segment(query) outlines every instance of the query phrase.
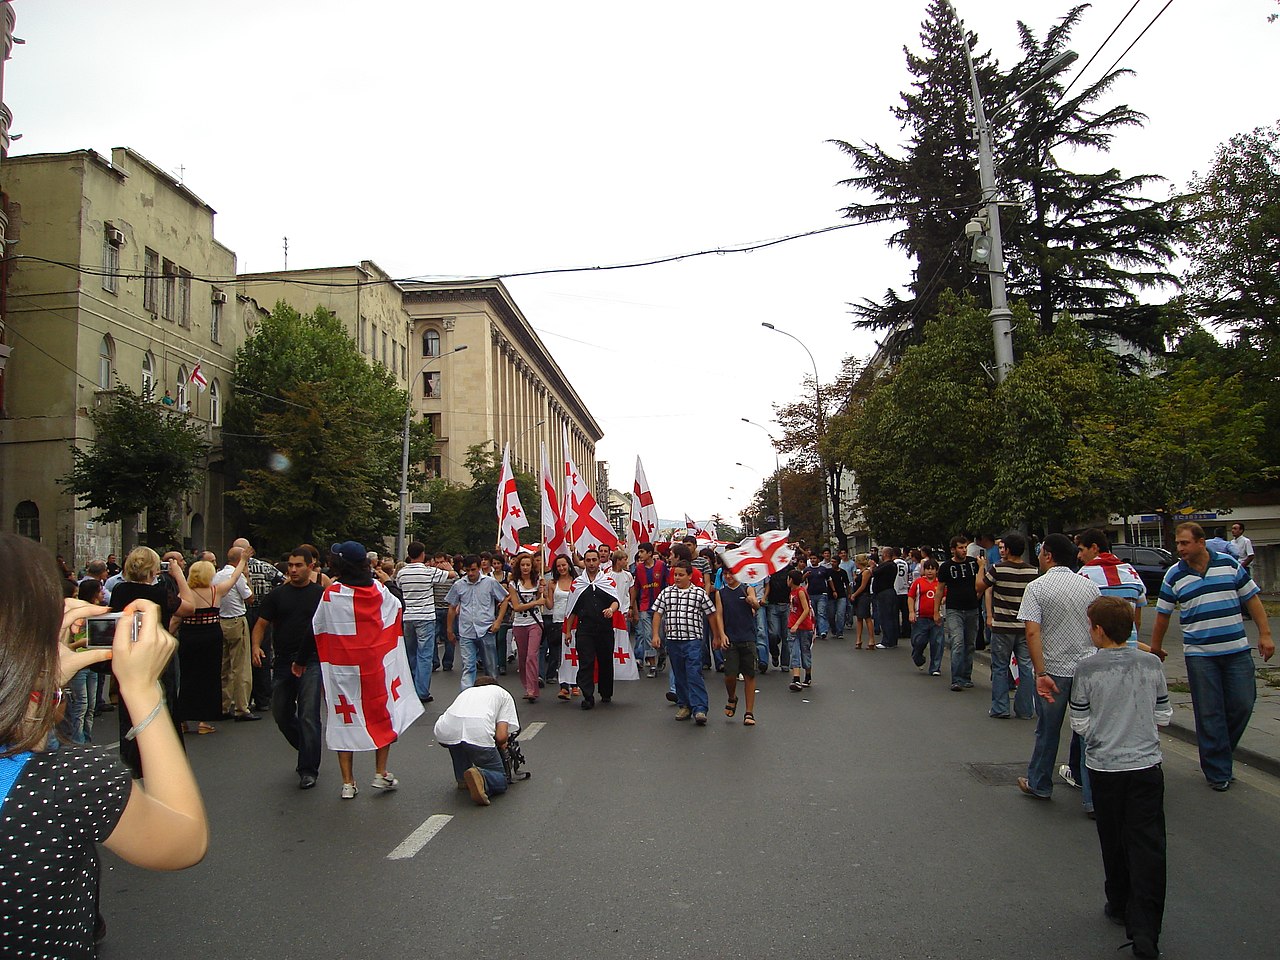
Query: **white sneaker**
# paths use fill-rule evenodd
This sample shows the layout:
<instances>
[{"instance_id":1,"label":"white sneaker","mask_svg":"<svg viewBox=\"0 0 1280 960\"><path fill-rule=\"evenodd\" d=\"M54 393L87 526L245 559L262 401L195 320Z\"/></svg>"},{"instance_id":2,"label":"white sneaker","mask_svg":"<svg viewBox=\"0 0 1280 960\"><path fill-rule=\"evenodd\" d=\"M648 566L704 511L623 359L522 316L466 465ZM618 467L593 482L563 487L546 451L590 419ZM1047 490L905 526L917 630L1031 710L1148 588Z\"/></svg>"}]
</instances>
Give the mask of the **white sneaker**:
<instances>
[{"instance_id":1,"label":"white sneaker","mask_svg":"<svg viewBox=\"0 0 1280 960\"><path fill-rule=\"evenodd\" d=\"M352 799L358 794L358 787L353 783L343 783L341 790L341 799L347 800Z\"/></svg>"},{"instance_id":2,"label":"white sneaker","mask_svg":"<svg viewBox=\"0 0 1280 960\"><path fill-rule=\"evenodd\" d=\"M370 785L375 789L390 791L396 789L398 785L398 779L388 771L386 774L376 774Z\"/></svg>"},{"instance_id":3,"label":"white sneaker","mask_svg":"<svg viewBox=\"0 0 1280 960\"><path fill-rule=\"evenodd\" d=\"M1069 764L1062 764L1059 768L1058 772L1060 777L1071 787L1079 789L1080 785L1073 776Z\"/></svg>"},{"instance_id":4,"label":"white sneaker","mask_svg":"<svg viewBox=\"0 0 1280 960\"><path fill-rule=\"evenodd\" d=\"M875 644L875 649L881 650L888 649L885 645L881 643Z\"/></svg>"}]
</instances>

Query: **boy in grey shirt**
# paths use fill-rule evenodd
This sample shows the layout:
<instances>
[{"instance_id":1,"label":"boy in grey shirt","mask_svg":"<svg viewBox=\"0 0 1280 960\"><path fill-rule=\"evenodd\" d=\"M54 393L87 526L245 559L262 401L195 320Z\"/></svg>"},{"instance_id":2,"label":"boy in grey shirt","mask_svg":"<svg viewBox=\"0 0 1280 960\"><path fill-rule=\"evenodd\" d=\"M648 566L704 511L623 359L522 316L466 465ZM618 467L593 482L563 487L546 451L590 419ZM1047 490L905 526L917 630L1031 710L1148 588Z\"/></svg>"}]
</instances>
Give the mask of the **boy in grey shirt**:
<instances>
[{"instance_id":1,"label":"boy in grey shirt","mask_svg":"<svg viewBox=\"0 0 1280 960\"><path fill-rule=\"evenodd\" d=\"M1095 654L1078 663L1070 695L1071 727L1084 738L1105 877L1106 917L1126 927L1136 957L1157 958L1166 887L1166 848L1162 763L1157 726L1167 725L1173 717L1160 658L1126 645L1133 627L1132 609L1124 599L1103 596L1087 608Z\"/></svg>"}]
</instances>

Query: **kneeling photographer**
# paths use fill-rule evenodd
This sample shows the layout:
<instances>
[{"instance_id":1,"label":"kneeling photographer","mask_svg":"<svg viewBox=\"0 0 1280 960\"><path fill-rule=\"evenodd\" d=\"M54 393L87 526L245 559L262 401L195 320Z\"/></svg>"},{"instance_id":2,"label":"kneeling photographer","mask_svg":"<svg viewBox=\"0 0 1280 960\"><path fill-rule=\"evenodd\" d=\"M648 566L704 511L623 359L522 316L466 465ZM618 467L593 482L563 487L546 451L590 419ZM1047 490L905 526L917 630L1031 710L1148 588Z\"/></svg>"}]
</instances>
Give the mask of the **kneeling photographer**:
<instances>
[{"instance_id":1,"label":"kneeling photographer","mask_svg":"<svg viewBox=\"0 0 1280 960\"><path fill-rule=\"evenodd\" d=\"M473 687L463 690L435 724L434 733L437 742L449 750L453 764L455 779L460 789L467 789L475 803L489 806L491 796L506 792L508 781L501 752L520 728L515 702L510 694L491 676L480 676Z\"/></svg>"}]
</instances>

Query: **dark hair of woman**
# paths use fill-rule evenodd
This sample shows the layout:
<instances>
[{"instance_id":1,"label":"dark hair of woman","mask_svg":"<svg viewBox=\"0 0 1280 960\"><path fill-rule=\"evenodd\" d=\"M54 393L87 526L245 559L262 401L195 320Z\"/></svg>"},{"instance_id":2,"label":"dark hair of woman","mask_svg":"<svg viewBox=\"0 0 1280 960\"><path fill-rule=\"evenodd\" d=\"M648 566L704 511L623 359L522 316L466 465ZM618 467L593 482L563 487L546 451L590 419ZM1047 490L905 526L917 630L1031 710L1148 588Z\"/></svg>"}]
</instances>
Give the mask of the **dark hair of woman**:
<instances>
[{"instance_id":1,"label":"dark hair of woman","mask_svg":"<svg viewBox=\"0 0 1280 960\"><path fill-rule=\"evenodd\" d=\"M8 756L43 745L56 723L56 697L59 675L58 638L62 623L63 593L55 560L33 540L10 534L0 534L0 579L6 599L0 605L0 755Z\"/></svg>"}]
</instances>

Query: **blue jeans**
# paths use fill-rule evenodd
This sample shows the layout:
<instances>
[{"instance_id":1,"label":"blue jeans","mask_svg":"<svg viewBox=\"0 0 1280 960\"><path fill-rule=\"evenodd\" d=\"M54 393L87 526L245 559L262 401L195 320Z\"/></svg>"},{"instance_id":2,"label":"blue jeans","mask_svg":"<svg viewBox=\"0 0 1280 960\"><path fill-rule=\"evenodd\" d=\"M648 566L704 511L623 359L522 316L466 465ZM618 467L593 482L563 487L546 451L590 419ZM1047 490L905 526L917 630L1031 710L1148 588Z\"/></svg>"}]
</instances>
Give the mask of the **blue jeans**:
<instances>
[{"instance_id":1,"label":"blue jeans","mask_svg":"<svg viewBox=\"0 0 1280 960\"><path fill-rule=\"evenodd\" d=\"M1035 715L1035 689L1034 670L1024 632L1005 632L992 630L990 635L991 647L992 697L990 712L991 716L1006 716L1010 715L1011 661L1016 654L1018 667L1018 682L1013 701L1013 712L1018 718L1029 719Z\"/></svg>"},{"instance_id":2,"label":"blue jeans","mask_svg":"<svg viewBox=\"0 0 1280 960\"><path fill-rule=\"evenodd\" d=\"M896 590L890 588L876 593L873 598L877 624L881 632L881 643L886 647L896 647L899 639L899 614Z\"/></svg>"},{"instance_id":3,"label":"blue jeans","mask_svg":"<svg viewBox=\"0 0 1280 960\"><path fill-rule=\"evenodd\" d=\"M667 640L668 659L674 682L678 706L688 707L695 713L706 713L709 708L709 700L702 672L702 650L704 640Z\"/></svg>"},{"instance_id":4,"label":"blue jeans","mask_svg":"<svg viewBox=\"0 0 1280 960\"><path fill-rule=\"evenodd\" d=\"M278 728L298 754L296 770L299 775L318 776L321 757L321 668L318 660L306 664L302 678L295 677L291 670L292 663L277 662L273 668L271 708L273 718Z\"/></svg>"},{"instance_id":5,"label":"blue jeans","mask_svg":"<svg viewBox=\"0 0 1280 960\"><path fill-rule=\"evenodd\" d=\"M435 644L432 653L432 663L433 669L438 668L451 669L454 662L454 647L445 641L445 624L447 623L448 607L436 606L436 620L437 627L434 640Z\"/></svg>"},{"instance_id":6,"label":"blue jeans","mask_svg":"<svg viewBox=\"0 0 1280 960\"><path fill-rule=\"evenodd\" d=\"M769 662L769 644L768 621L766 607L762 604L757 610L755 615L756 631L756 653L758 663L767 666Z\"/></svg>"},{"instance_id":7,"label":"blue jeans","mask_svg":"<svg viewBox=\"0 0 1280 960\"><path fill-rule=\"evenodd\" d=\"M478 657L482 652L487 668L492 671L496 671L497 661L496 637L494 633L488 632L479 637L458 636L458 643L461 648L463 667L460 688L467 689L475 685Z\"/></svg>"},{"instance_id":8,"label":"blue jeans","mask_svg":"<svg viewBox=\"0 0 1280 960\"><path fill-rule=\"evenodd\" d=\"M951 651L951 683L972 686L972 665L979 624L979 609L959 610L948 609L945 614L946 633Z\"/></svg>"},{"instance_id":9,"label":"blue jeans","mask_svg":"<svg viewBox=\"0 0 1280 960\"><path fill-rule=\"evenodd\" d=\"M812 646L814 634L813 630L797 630L790 633L790 664L793 671L803 669L806 673L812 670Z\"/></svg>"},{"instance_id":10,"label":"blue jeans","mask_svg":"<svg viewBox=\"0 0 1280 960\"><path fill-rule=\"evenodd\" d=\"M461 741L461 743L445 745L449 752L452 761L455 781L463 782L465 771L474 765L480 772L484 780L487 794L492 796L504 793L508 786L505 770L500 753L496 747L482 747Z\"/></svg>"},{"instance_id":11,"label":"blue jeans","mask_svg":"<svg viewBox=\"0 0 1280 960\"><path fill-rule=\"evenodd\" d=\"M78 744L87 744L91 742L94 717L94 708L98 685L98 676L91 668L83 668L74 675L69 684L71 693L70 702L67 709L66 720L70 730L72 742Z\"/></svg>"},{"instance_id":12,"label":"blue jeans","mask_svg":"<svg viewBox=\"0 0 1280 960\"><path fill-rule=\"evenodd\" d=\"M404 642L418 699L425 701L430 694L430 684L435 650L436 620L405 620L402 622Z\"/></svg>"},{"instance_id":13,"label":"blue jeans","mask_svg":"<svg viewBox=\"0 0 1280 960\"><path fill-rule=\"evenodd\" d=\"M654 656L654 652L651 644L652 636L653 611L637 611L637 619L634 626L633 645L633 652L637 665Z\"/></svg>"},{"instance_id":14,"label":"blue jeans","mask_svg":"<svg viewBox=\"0 0 1280 960\"><path fill-rule=\"evenodd\" d=\"M911 643L911 654L913 662L918 666L923 666L925 662L924 652L927 647L929 652L928 669L930 673L940 672L943 649L944 630L943 625L937 622L931 617L918 617L912 628Z\"/></svg>"},{"instance_id":15,"label":"blue jeans","mask_svg":"<svg viewBox=\"0 0 1280 960\"><path fill-rule=\"evenodd\" d=\"M1050 675L1058 689L1052 704L1040 697L1034 698L1037 718L1033 751L1028 767L1027 777L1031 791L1038 796L1050 797L1053 789L1052 777L1055 770L1062 725L1069 709L1069 702L1073 677ZM1093 810L1091 785L1086 767L1087 757L1083 740L1081 740L1081 782L1084 809Z\"/></svg>"},{"instance_id":16,"label":"blue jeans","mask_svg":"<svg viewBox=\"0 0 1280 960\"><path fill-rule=\"evenodd\" d=\"M832 632L836 634L843 634L845 626L848 609L848 601L847 597L842 596L833 598L831 602L832 614L831 612L830 623Z\"/></svg>"},{"instance_id":17,"label":"blue jeans","mask_svg":"<svg viewBox=\"0 0 1280 960\"><path fill-rule=\"evenodd\" d=\"M771 654L775 657L781 656L783 667L789 663L789 644L787 624L788 618L788 604L766 604L766 613L768 628L769 647Z\"/></svg>"},{"instance_id":18,"label":"blue jeans","mask_svg":"<svg viewBox=\"0 0 1280 960\"><path fill-rule=\"evenodd\" d=\"M809 597L814 614L816 630L819 636L825 636L828 632L829 627L828 618L830 597L826 594L815 595L811 593Z\"/></svg>"},{"instance_id":19,"label":"blue jeans","mask_svg":"<svg viewBox=\"0 0 1280 960\"><path fill-rule=\"evenodd\" d=\"M1226 782L1232 778L1232 755L1248 725L1256 698L1256 682L1251 649L1220 656L1189 656L1185 658L1196 726L1201 769L1210 783Z\"/></svg>"}]
</instances>

